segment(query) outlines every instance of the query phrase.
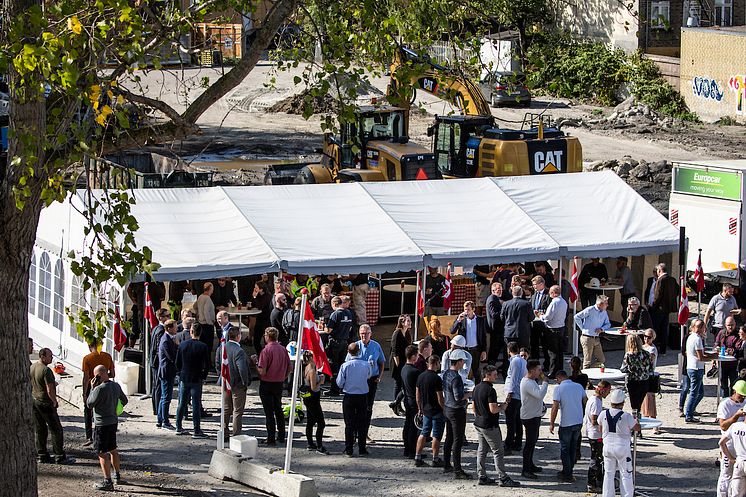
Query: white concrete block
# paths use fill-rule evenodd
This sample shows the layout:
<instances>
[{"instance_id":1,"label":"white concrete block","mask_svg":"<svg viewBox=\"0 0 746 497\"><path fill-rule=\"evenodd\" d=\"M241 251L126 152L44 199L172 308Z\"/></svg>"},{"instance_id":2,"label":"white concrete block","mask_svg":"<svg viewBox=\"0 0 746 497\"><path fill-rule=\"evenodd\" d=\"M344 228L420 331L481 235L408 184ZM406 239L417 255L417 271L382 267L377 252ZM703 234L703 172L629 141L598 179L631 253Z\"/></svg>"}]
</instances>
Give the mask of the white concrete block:
<instances>
[{"instance_id":1,"label":"white concrete block","mask_svg":"<svg viewBox=\"0 0 746 497\"><path fill-rule=\"evenodd\" d=\"M270 468L259 464L256 460L248 461L237 453L229 450L214 450L209 470L209 474L215 478L222 480L229 479L278 497L319 497L313 479L294 473L284 474L280 468Z\"/></svg>"},{"instance_id":2,"label":"white concrete block","mask_svg":"<svg viewBox=\"0 0 746 497\"><path fill-rule=\"evenodd\" d=\"M255 437L246 435L238 435L230 438L230 450L239 453L243 457L255 459L257 453L258 441Z\"/></svg>"}]
</instances>

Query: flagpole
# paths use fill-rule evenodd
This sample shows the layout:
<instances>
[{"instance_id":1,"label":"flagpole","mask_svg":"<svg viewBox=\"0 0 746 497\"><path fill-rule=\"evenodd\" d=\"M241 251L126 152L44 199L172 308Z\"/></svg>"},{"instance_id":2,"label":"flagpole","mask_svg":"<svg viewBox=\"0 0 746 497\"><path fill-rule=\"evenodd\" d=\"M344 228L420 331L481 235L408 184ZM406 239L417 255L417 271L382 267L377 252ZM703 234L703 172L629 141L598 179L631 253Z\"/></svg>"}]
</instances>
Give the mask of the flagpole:
<instances>
[{"instance_id":1,"label":"flagpole","mask_svg":"<svg viewBox=\"0 0 746 497\"><path fill-rule=\"evenodd\" d=\"M417 341L418 337L419 310L420 286L420 280L419 269L416 272L416 294L415 298L414 329L414 341ZM403 313L403 307L402 309L402 315ZM424 300L423 303L424 306Z\"/></svg>"},{"instance_id":2,"label":"flagpole","mask_svg":"<svg viewBox=\"0 0 746 497\"><path fill-rule=\"evenodd\" d=\"M452 305L453 300L455 291L454 289L453 278L453 272L452 267L453 267L451 262L449 262L447 266L447 269L450 281L450 292L451 292L450 296L449 307L447 313L448 317L449 316L451 315Z\"/></svg>"},{"instance_id":3,"label":"flagpole","mask_svg":"<svg viewBox=\"0 0 746 497\"><path fill-rule=\"evenodd\" d=\"M227 343L225 335L221 340L221 351L220 355L221 361L220 375L221 391L220 402L221 406L220 415L220 422L217 439L217 449L222 451L225 447L225 402L224 398L226 394L226 389L225 380L223 377L223 357L225 356Z\"/></svg>"},{"instance_id":4,"label":"flagpole","mask_svg":"<svg viewBox=\"0 0 746 497\"><path fill-rule=\"evenodd\" d=\"M702 319L701 310L701 290L699 290L699 281L695 281L695 284L698 289L698 319ZM702 248L698 249L699 254L698 261L698 271L702 272L701 265L701 256ZM702 277L703 281L704 279L703 274Z\"/></svg>"},{"instance_id":5,"label":"flagpole","mask_svg":"<svg viewBox=\"0 0 746 497\"><path fill-rule=\"evenodd\" d=\"M302 360L302 350L307 298L308 294L308 290L304 287L301 291L302 295L301 310L301 317L299 320L298 336L296 341L295 360L289 416L289 422L286 443L286 449L284 467L284 474L290 473L290 467L294 429L295 411Z\"/></svg>"},{"instance_id":6,"label":"flagpole","mask_svg":"<svg viewBox=\"0 0 746 497\"><path fill-rule=\"evenodd\" d=\"M580 288L575 288L576 296L575 300L573 303L573 356L578 356L578 349L579 341L577 325L575 321L575 317L577 313L577 302L580 298ZM573 256L573 266L575 269L577 275L578 258Z\"/></svg>"},{"instance_id":7,"label":"flagpole","mask_svg":"<svg viewBox=\"0 0 746 497\"><path fill-rule=\"evenodd\" d=\"M152 389L152 381L153 383L152 373L150 365L151 360L150 355L150 339L152 328L149 319L146 318L146 307L148 299L148 280L144 284L143 300L141 309L141 313L144 326L143 328L145 332L145 350L143 354L145 370L146 388L146 393L139 399L144 400L151 397L150 393Z\"/></svg>"},{"instance_id":8,"label":"flagpole","mask_svg":"<svg viewBox=\"0 0 746 497\"><path fill-rule=\"evenodd\" d=\"M425 315L425 308L429 301L426 298L426 281L428 269L426 264L424 267L422 281L422 290L421 288L422 296L422 301L423 305L422 312L423 312L422 317L426 316ZM416 309L416 321L419 322L420 318L419 309ZM417 332L416 330L415 336L417 336ZM427 327L426 329L426 335L427 333Z\"/></svg>"}]
</instances>

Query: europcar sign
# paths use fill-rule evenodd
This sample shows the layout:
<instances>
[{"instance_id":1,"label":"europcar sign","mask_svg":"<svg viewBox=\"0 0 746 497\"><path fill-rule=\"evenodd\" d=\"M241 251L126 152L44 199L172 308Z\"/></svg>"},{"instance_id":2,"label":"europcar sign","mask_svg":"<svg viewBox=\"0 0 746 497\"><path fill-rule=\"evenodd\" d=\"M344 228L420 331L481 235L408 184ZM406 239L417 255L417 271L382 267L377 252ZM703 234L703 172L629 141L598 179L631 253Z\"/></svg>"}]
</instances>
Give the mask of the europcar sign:
<instances>
[{"instance_id":1,"label":"europcar sign","mask_svg":"<svg viewBox=\"0 0 746 497\"><path fill-rule=\"evenodd\" d=\"M673 187L673 191L679 193L699 195L730 200L741 200L741 179L739 173L713 170L709 170L677 166L674 170Z\"/></svg>"}]
</instances>

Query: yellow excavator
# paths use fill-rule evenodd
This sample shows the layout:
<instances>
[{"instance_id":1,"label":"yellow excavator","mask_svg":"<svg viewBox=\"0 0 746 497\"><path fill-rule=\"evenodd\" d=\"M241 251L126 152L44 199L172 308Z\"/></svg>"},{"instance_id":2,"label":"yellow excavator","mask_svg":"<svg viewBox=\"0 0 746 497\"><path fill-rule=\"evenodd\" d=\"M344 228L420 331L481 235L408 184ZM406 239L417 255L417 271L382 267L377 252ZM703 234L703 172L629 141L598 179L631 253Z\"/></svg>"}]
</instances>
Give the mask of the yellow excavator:
<instances>
[{"instance_id":1,"label":"yellow excavator","mask_svg":"<svg viewBox=\"0 0 746 497\"><path fill-rule=\"evenodd\" d=\"M568 136L559 129L545 125L545 119L535 114L527 114L521 130L497 128L490 107L481 90L471 79L403 46L391 67L391 81L388 88L388 98L406 108L414 102L418 89L450 102L459 109L462 115L436 116L434 124L428 129L428 136L433 137L432 148L441 174L446 178L547 174L573 172L582 172L582 147L577 137Z\"/></svg>"}]
</instances>

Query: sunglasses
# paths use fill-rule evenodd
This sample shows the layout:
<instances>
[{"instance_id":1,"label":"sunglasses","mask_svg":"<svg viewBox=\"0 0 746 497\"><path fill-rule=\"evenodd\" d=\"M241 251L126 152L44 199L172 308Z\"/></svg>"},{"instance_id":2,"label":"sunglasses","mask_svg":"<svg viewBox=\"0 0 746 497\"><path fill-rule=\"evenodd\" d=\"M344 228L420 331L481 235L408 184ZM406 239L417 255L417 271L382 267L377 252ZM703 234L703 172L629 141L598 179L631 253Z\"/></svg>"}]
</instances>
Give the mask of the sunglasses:
<instances>
[{"instance_id":1,"label":"sunglasses","mask_svg":"<svg viewBox=\"0 0 746 497\"><path fill-rule=\"evenodd\" d=\"M651 335L644 335L644 338L647 339L653 339L653 336Z\"/></svg>"}]
</instances>

